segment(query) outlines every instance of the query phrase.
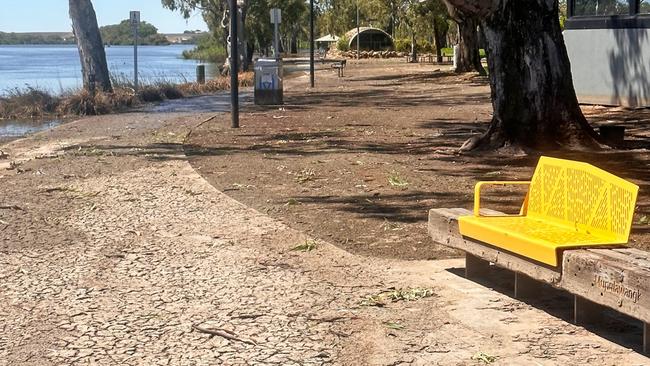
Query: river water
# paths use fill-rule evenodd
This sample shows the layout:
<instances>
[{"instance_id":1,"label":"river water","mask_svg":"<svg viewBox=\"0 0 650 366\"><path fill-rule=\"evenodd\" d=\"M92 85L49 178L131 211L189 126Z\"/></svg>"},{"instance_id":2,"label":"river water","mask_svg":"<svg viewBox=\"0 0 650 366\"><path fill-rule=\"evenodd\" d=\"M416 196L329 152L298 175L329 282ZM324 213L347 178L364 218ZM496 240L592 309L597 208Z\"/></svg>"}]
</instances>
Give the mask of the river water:
<instances>
[{"instance_id":1,"label":"river water","mask_svg":"<svg viewBox=\"0 0 650 366\"><path fill-rule=\"evenodd\" d=\"M68 90L80 88L82 83L79 57L76 45L38 45L10 46L0 45L0 95L5 94L12 89L31 87L48 91L54 94L59 94ZM164 80L179 82L195 80L197 61L184 59L180 56L184 50L191 49L193 45L172 45L168 46L140 46L138 50L139 78L145 82ZM111 73L116 76L133 80L133 46L113 46L106 48L107 60ZM214 67L208 67L208 76L215 73Z\"/></svg>"},{"instance_id":2,"label":"river water","mask_svg":"<svg viewBox=\"0 0 650 366\"><path fill-rule=\"evenodd\" d=\"M57 94L80 88L82 84L79 58L76 45L38 45L10 46L0 45L0 98L16 88L23 89L31 87ZM160 80L175 82L194 81L197 61L184 59L180 56L184 50L194 48L190 45L171 45L169 46L142 46L138 48L139 77L145 82L154 82ZM229 96L223 92L218 95L163 102L159 105L145 107L145 111L151 113L205 111L224 112L229 110ZM61 123L61 121L4 121L0 120L0 144L7 142L31 133L49 129ZM111 73L121 78L133 79L133 48L129 46L113 46L106 48L107 60ZM303 74L309 69L304 59L302 63L289 63L285 65L285 76ZM206 65L207 77L215 76L218 72L216 65ZM243 93L239 95L243 103L250 102L250 95Z\"/></svg>"},{"instance_id":3,"label":"river water","mask_svg":"<svg viewBox=\"0 0 650 366\"><path fill-rule=\"evenodd\" d=\"M76 45L22 45L16 46L0 45L0 98L16 88L23 89L30 87L56 94L81 88L82 84L81 69L78 52ZM166 81L175 82L195 81L197 61L183 59L181 55L184 50L191 49L193 45L171 45L169 46L142 46L138 47L139 78L144 82ZM107 60L111 74L122 79L133 80L133 46L113 46L106 48ZM51 128L61 123L60 121L0 121L0 144L28 134ZM214 65L206 65L208 78L219 72Z\"/></svg>"}]
</instances>

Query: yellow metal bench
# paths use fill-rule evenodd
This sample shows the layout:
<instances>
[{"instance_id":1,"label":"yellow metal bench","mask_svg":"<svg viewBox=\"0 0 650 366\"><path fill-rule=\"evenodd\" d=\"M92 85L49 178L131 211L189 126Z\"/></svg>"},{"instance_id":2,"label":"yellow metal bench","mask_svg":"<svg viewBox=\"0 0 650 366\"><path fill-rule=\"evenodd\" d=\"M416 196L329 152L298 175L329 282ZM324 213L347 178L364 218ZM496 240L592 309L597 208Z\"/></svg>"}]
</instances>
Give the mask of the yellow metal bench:
<instances>
[{"instance_id":1,"label":"yellow metal bench","mask_svg":"<svg viewBox=\"0 0 650 366\"><path fill-rule=\"evenodd\" d=\"M530 182L514 181L478 182L475 188L474 211L472 216L460 216L458 220L460 234L554 267L561 261L561 251L567 249L603 246L622 246L628 242L638 190L638 186L589 164L575 161L545 157L541 157ZM489 185L530 185L519 215L483 216L480 212L480 195L482 187Z\"/></svg>"}]
</instances>

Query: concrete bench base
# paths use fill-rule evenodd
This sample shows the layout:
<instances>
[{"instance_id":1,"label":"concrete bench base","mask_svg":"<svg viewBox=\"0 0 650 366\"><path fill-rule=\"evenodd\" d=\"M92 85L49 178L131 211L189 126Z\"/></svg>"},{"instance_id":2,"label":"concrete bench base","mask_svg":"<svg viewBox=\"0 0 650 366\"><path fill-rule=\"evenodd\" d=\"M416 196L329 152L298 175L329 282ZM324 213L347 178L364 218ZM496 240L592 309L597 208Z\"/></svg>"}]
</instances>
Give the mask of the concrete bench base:
<instances>
[{"instance_id":1,"label":"concrete bench base","mask_svg":"<svg viewBox=\"0 0 650 366\"><path fill-rule=\"evenodd\" d=\"M466 255L466 264L465 273L467 278L480 278L494 265L513 271L515 275L514 297L521 299L534 296L538 293L540 282L565 290L574 295L574 321L578 324L585 324L594 320L602 311L602 307L607 307L640 320L644 325L643 349L646 354L650 349L650 253L631 248L605 249L584 249L563 251L561 265L557 267L551 267L489 245L462 236L458 229L458 216L471 215L469 210L454 208L450 209L434 209L429 212L428 230L434 242L464 251Z\"/></svg>"}]
</instances>

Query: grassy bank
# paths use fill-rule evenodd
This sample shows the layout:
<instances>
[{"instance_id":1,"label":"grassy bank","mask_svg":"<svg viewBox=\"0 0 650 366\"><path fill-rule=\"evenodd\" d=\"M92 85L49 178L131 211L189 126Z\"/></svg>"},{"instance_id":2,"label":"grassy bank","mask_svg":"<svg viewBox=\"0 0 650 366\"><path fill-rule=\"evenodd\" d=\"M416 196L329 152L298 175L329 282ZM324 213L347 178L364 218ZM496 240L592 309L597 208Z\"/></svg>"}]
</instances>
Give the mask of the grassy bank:
<instances>
[{"instance_id":1,"label":"grassy bank","mask_svg":"<svg viewBox=\"0 0 650 366\"><path fill-rule=\"evenodd\" d=\"M194 49L183 51L182 56L186 59L190 59L219 64L224 62L227 56L227 53L223 45L217 42L212 35L206 34L198 38Z\"/></svg>"},{"instance_id":2,"label":"grassy bank","mask_svg":"<svg viewBox=\"0 0 650 366\"><path fill-rule=\"evenodd\" d=\"M30 87L20 89L16 88L8 91L6 95L0 97L0 119L33 119L54 116L58 117L109 114L119 112L140 104L150 102L157 102L169 99L177 99L185 97L206 94L230 89L230 77L219 77L211 80L207 80L205 84L189 83L176 84L164 81L160 81L142 84L137 94L130 82L122 80L114 83L114 93L97 92L94 96L85 90L68 91L60 95L54 95L48 92ZM246 72L239 75L240 87L253 86L253 72Z\"/></svg>"}]
</instances>

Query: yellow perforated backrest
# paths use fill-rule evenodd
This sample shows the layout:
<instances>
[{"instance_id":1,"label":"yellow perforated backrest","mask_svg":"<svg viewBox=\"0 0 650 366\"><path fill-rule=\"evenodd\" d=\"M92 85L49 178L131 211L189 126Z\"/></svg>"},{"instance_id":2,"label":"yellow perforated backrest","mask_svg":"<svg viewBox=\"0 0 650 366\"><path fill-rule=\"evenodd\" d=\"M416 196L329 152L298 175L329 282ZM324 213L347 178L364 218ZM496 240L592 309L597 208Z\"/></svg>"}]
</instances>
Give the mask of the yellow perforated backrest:
<instances>
[{"instance_id":1,"label":"yellow perforated backrest","mask_svg":"<svg viewBox=\"0 0 650 366\"><path fill-rule=\"evenodd\" d=\"M633 218L638 190L638 186L625 180L586 163L568 160L545 157L541 157L535 171L529 191L527 211L528 216L544 219L563 225L569 226L581 231L604 236L623 242L627 242Z\"/></svg>"}]
</instances>

